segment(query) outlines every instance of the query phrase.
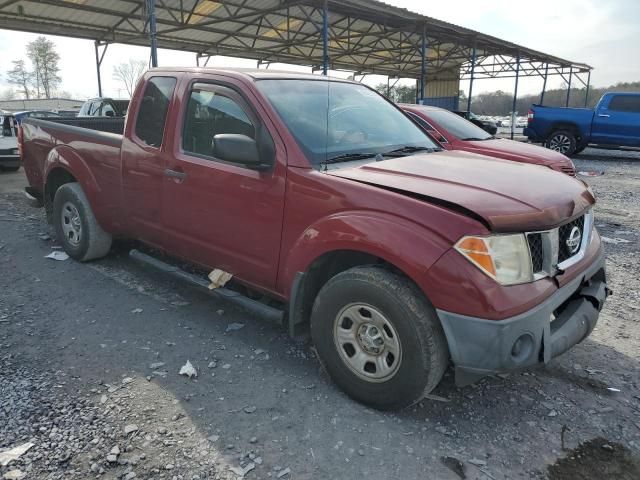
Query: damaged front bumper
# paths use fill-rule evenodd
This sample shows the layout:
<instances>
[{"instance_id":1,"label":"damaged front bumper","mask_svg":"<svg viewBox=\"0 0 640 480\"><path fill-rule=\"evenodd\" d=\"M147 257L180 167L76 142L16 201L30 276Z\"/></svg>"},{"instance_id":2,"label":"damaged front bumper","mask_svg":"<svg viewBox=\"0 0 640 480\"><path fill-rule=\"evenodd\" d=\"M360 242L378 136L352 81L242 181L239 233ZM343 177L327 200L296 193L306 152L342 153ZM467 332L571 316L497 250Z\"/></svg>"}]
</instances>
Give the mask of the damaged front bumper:
<instances>
[{"instance_id":1,"label":"damaged front bumper","mask_svg":"<svg viewBox=\"0 0 640 480\"><path fill-rule=\"evenodd\" d=\"M456 383L460 386L467 385L487 375L519 369L550 361L587 337L595 327L600 311L609 292L606 283L604 255L602 251L597 259L579 276L559 289L541 304L522 314L500 321L465 316L441 310L437 311L447 339L452 359L456 369Z\"/></svg>"}]
</instances>

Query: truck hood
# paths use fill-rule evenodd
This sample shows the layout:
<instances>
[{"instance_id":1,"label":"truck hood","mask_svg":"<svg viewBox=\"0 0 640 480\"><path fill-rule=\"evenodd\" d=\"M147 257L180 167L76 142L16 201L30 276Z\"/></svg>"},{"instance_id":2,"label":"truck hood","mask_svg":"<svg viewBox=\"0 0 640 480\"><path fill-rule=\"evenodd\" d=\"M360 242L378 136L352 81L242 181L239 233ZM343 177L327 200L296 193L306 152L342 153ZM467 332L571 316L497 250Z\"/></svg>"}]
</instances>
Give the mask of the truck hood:
<instances>
[{"instance_id":1,"label":"truck hood","mask_svg":"<svg viewBox=\"0 0 640 480\"><path fill-rule=\"evenodd\" d=\"M552 166L560 164L570 167L572 166L570 159L562 154L543 147L522 142L496 138L482 141L468 141L460 142L465 146L464 150L469 152L492 156L499 158L541 165Z\"/></svg>"},{"instance_id":2,"label":"truck hood","mask_svg":"<svg viewBox=\"0 0 640 480\"><path fill-rule=\"evenodd\" d=\"M493 232L514 232L543 230L555 227L583 211L596 201L584 184L578 180L541 166L496 159L459 151L415 155L369 163L361 166L331 169L326 174L371 185L416 197L480 218Z\"/></svg>"}]
</instances>

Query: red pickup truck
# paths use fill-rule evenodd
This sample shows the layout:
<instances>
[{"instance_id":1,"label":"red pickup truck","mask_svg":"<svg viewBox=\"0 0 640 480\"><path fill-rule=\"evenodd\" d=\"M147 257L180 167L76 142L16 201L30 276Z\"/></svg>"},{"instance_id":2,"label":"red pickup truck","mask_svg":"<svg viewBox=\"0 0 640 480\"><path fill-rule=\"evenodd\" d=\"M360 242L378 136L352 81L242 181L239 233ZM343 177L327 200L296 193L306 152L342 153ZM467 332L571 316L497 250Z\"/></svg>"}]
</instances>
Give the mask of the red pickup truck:
<instances>
[{"instance_id":1,"label":"red pickup truck","mask_svg":"<svg viewBox=\"0 0 640 480\"><path fill-rule=\"evenodd\" d=\"M451 360L460 386L486 375L546 363L590 335L607 295L603 249L593 221L594 196L583 182L547 168L442 150L397 107L364 85L344 80L298 74L183 68L150 70L142 78L132 100L122 136L32 118L23 122L20 143L31 193L40 196L66 252L81 262L107 255L113 237L133 238L207 270L219 269L234 275L223 291L247 292L247 300L266 297L282 307L282 320L293 333L307 325L322 362L336 383L355 399L379 408L397 408L413 404L438 384Z\"/></svg>"}]
</instances>

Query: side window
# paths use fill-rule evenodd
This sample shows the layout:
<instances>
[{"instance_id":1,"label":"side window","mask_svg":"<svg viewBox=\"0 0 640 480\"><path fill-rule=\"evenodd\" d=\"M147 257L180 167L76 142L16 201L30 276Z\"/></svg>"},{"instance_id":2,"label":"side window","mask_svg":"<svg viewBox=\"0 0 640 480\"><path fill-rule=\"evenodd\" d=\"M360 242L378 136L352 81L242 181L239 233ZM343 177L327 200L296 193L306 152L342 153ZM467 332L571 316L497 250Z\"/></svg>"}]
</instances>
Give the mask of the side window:
<instances>
[{"instance_id":1,"label":"side window","mask_svg":"<svg viewBox=\"0 0 640 480\"><path fill-rule=\"evenodd\" d=\"M636 113L640 113L640 95L615 95L611 100L609 106L610 110L625 112Z\"/></svg>"},{"instance_id":2,"label":"side window","mask_svg":"<svg viewBox=\"0 0 640 480\"><path fill-rule=\"evenodd\" d=\"M219 92L207 90L193 90L190 95L185 116L183 135L183 148L185 152L212 157L212 142L215 135L222 134L241 134L255 139L255 126L238 102L232 98Z\"/></svg>"},{"instance_id":3,"label":"side window","mask_svg":"<svg viewBox=\"0 0 640 480\"><path fill-rule=\"evenodd\" d=\"M160 147L163 141L165 121L169 105L176 83L176 79L172 77L152 77L148 82L145 88L136 120L135 133L137 137L147 144L154 147Z\"/></svg>"},{"instance_id":4,"label":"side window","mask_svg":"<svg viewBox=\"0 0 640 480\"><path fill-rule=\"evenodd\" d=\"M112 117L115 116L115 111L112 105L108 102L103 102L101 114L101 116L108 116Z\"/></svg>"}]
</instances>

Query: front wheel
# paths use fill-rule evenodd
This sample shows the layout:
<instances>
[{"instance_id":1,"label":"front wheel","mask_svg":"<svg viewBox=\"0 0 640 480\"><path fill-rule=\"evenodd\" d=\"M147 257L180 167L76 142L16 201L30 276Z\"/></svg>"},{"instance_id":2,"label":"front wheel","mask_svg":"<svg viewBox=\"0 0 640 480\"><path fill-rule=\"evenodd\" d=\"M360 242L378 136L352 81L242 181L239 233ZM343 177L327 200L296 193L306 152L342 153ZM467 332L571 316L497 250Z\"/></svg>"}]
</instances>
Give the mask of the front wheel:
<instances>
[{"instance_id":1,"label":"front wheel","mask_svg":"<svg viewBox=\"0 0 640 480\"><path fill-rule=\"evenodd\" d=\"M409 280L380 267L367 266L353 268L339 274L328 281L318 294L311 314L311 334L321 360L334 381L352 398L379 409L398 409L414 404L439 383L447 366L449 357L446 339L434 309L423 294Z\"/></svg>"},{"instance_id":2,"label":"front wheel","mask_svg":"<svg viewBox=\"0 0 640 480\"><path fill-rule=\"evenodd\" d=\"M567 156L571 156L576 152L577 142L575 135L571 132L567 130L558 130L553 132L548 138L545 147L563 154Z\"/></svg>"},{"instance_id":3,"label":"front wheel","mask_svg":"<svg viewBox=\"0 0 640 480\"><path fill-rule=\"evenodd\" d=\"M80 261L87 261L105 256L109 252L112 242L112 236L103 230L97 222L87 198L82 189L78 183L68 183L63 185L56 191L53 206L53 220L57 238L62 244L64 251L71 257Z\"/></svg>"}]
</instances>

